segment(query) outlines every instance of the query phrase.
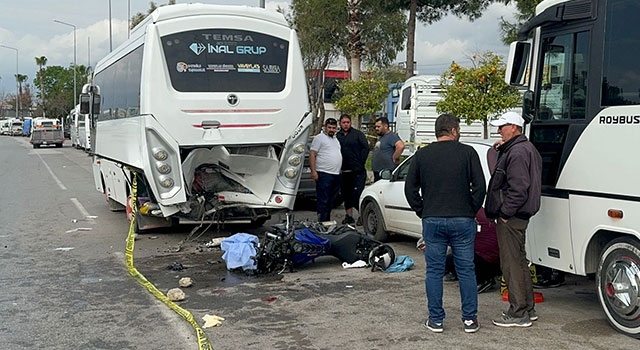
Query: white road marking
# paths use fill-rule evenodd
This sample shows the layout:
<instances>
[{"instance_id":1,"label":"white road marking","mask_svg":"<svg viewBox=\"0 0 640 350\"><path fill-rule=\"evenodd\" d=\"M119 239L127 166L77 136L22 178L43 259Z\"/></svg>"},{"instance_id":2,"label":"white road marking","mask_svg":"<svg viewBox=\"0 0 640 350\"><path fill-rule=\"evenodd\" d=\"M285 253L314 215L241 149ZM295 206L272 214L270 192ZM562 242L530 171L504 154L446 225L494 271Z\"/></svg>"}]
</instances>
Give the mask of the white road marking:
<instances>
[{"instance_id":1,"label":"white road marking","mask_svg":"<svg viewBox=\"0 0 640 350\"><path fill-rule=\"evenodd\" d=\"M62 190L67 190L67 189L64 185L57 177L53 172L52 170L45 161L40 155L41 154L36 153L37 155L43 163L46 168L49 172L51 176L58 185Z\"/></svg>"},{"instance_id":2,"label":"white road marking","mask_svg":"<svg viewBox=\"0 0 640 350\"><path fill-rule=\"evenodd\" d=\"M93 221L94 216L91 216L88 212L79 201L77 198L70 198L70 199L72 202L80 212L81 213L83 217L87 219L87 221Z\"/></svg>"}]
</instances>

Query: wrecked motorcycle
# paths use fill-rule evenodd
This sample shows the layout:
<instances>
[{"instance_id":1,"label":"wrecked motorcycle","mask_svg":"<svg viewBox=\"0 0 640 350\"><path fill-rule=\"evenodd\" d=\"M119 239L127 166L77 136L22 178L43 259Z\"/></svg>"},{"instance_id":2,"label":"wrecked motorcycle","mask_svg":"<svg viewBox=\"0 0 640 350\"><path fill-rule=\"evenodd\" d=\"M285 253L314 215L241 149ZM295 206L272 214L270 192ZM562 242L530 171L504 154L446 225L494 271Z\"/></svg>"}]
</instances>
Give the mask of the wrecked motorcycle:
<instances>
[{"instance_id":1,"label":"wrecked motorcycle","mask_svg":"<svg viewBox=\"0 0 640 350\"><path fill-rule=\"evenodd\" d=\"M281 273L288 269L293 272L294 267L300 266L313 260L318 257L326 255L333 256L349 264L361 260L367 262L373 271L378 270L384 270L395 261L395 253L391 246L382 243L373 239L371 235L357 231L354 227L347 225L339 226L331 222L327 223L305 222L294 221L292 215L288 215L285 223L274 225L272 231L266 232L263 241L257 251L257 273Z\"/></svg>"}]
</instances>

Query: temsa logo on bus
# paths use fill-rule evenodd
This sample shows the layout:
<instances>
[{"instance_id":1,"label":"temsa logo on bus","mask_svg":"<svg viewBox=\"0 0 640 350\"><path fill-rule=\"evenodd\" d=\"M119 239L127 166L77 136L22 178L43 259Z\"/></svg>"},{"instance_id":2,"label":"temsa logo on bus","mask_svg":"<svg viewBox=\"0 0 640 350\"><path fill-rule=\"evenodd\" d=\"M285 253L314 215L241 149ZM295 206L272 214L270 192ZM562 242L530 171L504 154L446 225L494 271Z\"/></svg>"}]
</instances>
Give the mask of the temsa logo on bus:
<instances>
[{"instance_id":1,"label":"temsa logo on bus","mask_svg":"<svg viewBox=\"0 0 640 350\"><path fill-rule=\"evenodd\" d=\"M249 35L231 34L202 34L205 40L210 41L229 41L244 42L249 41L254 42L253 38Z\"/></svg>"}]
</instances>

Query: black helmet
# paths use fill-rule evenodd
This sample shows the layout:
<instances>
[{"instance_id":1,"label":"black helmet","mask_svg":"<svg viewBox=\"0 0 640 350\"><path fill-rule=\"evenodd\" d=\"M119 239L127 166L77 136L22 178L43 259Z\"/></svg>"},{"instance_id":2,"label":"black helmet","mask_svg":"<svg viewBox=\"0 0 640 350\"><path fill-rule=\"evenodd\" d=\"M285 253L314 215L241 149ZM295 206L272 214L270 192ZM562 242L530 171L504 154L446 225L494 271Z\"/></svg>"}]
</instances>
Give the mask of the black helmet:
<instances>
[{"instance_id":1,"label":"black helmet","mask_svg":"<svg viewBox=\"0 0 640 350\"><path fill-rule=\"evenodd\" d=\"M378 270L384 271L391 265L395 262L395 253L392 247L385 244L381 244L372 249L369 254L369 258L368 260L369 264L372 268L371 272Z\"/></svg>"}]
</instances>

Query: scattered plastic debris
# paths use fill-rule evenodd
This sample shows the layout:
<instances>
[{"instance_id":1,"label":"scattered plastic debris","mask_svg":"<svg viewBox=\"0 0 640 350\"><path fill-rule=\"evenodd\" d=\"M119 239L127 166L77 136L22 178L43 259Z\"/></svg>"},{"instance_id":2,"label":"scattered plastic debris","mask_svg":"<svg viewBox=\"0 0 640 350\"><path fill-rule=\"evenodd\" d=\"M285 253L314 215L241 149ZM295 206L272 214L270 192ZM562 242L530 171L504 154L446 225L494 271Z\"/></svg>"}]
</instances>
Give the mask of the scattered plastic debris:
<instances>
[{"instance_id":1,"label":"scattered plastic debris","mask_svg":"<svg viewBox=\"0 0 640 350\"><path fill-rule=\"evenodd\" d=\"M181 263L175 262L172 264L167 266L168 271L169 270L176 271L181 271L185 269L186 269Z\"/></svg>"},{"instance_id":2,"label":"scattered plastic debris","mask_svg":"<svg viewBox=\"0 0 640 350\"><path fill-rule=\"evenodd\" d=\"M366 265L368 264L364 261L362 260L358 260L350 264L346 262L344 262L343 261L342 266L344 269L353 268L360 268L368 266Z\"/></svg>"},{"instance_id":3,"label":"scattered plastic debris","mask_svg":"<svg viewBox=\"0 0 640 350\"><path fill-rule=\"evenodd\" d=\"M272 302L278 299L276 298L278 297L266 297L262 299L263 301L268 302Z\"/></svg>"},{"instance_id":4,"label":"scattered plastic debris","mask_svg":"<svg viewBox=\"0 0 640 350\"><path fill-rule=\"evenodd\" d=\"M353 288L353 285L346 285L345 288Z\"/></svg>"},{"instance_id":5,"label":"scattered plastic debris","mask_svg":"<svg viewBox=\"0 0 640 350\"><path fill-rule=\"evenodd\" d=\"M56 248L53 250L60 251L69 251L75 249L75 247L58 247L60 248Z\"/></svg>"},{"instance_id":6,"label":"scattered plastic debris","mask_svg":"<svg viewBox=\"0 0 640 350\"><path fill-rule=\"evenodd\" d=\"M212 238L210 242L205 243L206 248L207 247L216 247L220 246L223 240L227 238L228 237L219 237L215 238Z\"/></svg>"},{"instance_id":7,"label":"scattered plastic debris","mask_svg":"<svg viewBox=\"0 0 640 350\"><path fill-rule=\"evenodd\" d=\"M223 318L215 315L211 315L207 314L202 317L205 322L205 323L202 328L207 328L221 326L223 321L226 320Z\"/></svg>"},{"instance_id":8,"label":"scattered plastic debris","mask_svg":"<svg viewBox=\"0 0 640 350\"><path fill-rule=\"evenodd\" d=\"M190 287L192 284L193 283L190 277L184 277L179 280L179 286L182 287Z\"/></svg>"},{"instance_id":9,"label":"scattered plastic debris","mask_svg":"<svg viewBox=\"0 0 640 350\"><path fill-rule=\"evenodd\" d=\"M81 227L79 228L71 229L64 232L67 233L71 233L81 231L92 231L93 229L94 228Z\"/></svg>"},{"instance_id":10,"label":"scattered plastic debris","mask_svg":"<svg viewBox=\"0 0 640 350\"><path fill-rule=\"evenodd\" d=\"M167 298L172 301L180 301L184 300L186 296L184 292L179 288L172 288L174 289L170 289L167 293Z\"/></svg>"}]
</instances>

